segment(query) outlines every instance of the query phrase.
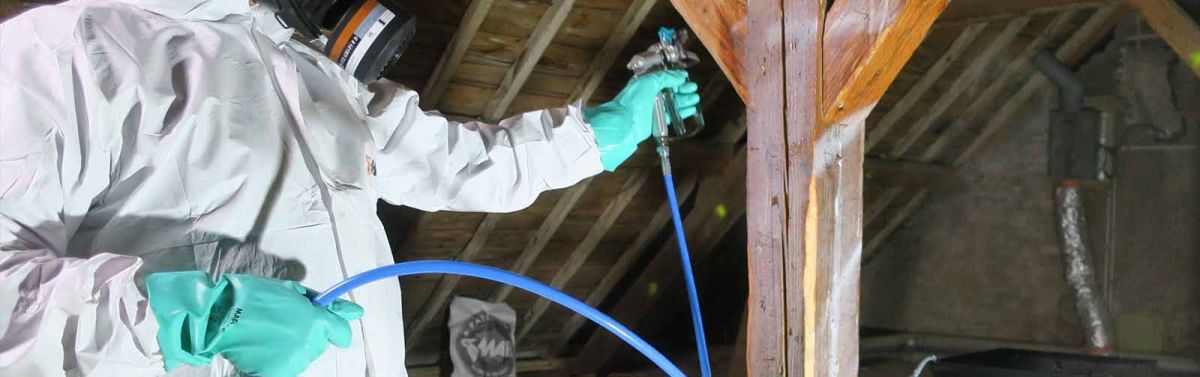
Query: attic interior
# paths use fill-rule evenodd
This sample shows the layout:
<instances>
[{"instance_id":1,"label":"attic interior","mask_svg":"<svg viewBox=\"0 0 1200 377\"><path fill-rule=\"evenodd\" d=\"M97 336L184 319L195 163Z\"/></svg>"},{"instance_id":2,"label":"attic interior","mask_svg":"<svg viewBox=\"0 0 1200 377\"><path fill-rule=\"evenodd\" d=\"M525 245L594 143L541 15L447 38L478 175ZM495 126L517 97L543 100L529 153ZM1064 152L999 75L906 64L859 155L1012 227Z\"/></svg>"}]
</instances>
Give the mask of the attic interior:
<instances>
[{"instance_id":1,"label":"attic interior","mask_svg":"<svg viewBox=\"0 0 1200 377\"><path fill-rule=\"evenodd\" d=\"M907 375L927 355L944 357L997 348L1086 353L1086 335L1067 276L1054 193L1061 180L1079 180L1094 273L1117 355L1157 361L1151 373L1187 375L1200 372L1200 244L1200 156L1195 128L1200 121L1200 69L1176 53L1175 39L1197 42L1200 1L1007 1L951 0L866 119L861 202L861 261L858 362L860 376ZM531 208L510 214L424 213L381 205L397 260L443 259L466 260L515 271L554 285L623 321L695 373L696 357L661 185L652 144L646 143L627 167L541 197ZM535 1L485 0L422 3L405 3L422 21L412 47L387 76L413 88L426 88L424 102L449 115L483 119L585 99L594 104L610 98L629 77L623 60L653 43L657 27L687 25L671 3L640 0ZM746 332L748 286L746 200L746 106L709 54L690 76L702 85L703 111L711 126L702 136L675 144L674 164L689 232L716 375L747 375ZM431 276L403 280L409 363L415 376L446 373L447 304L454 295L508 303L517 313L517 356L520 375L600 374L657 375L643 358L571 312L523 292L476 280ZM1083 109L1090 115L1087 135L1052 132L1063 109L1058 89L1032 62L1045 49L1083 82ZM1190 20L1190 28L1163 29L1143 15ZM1062 157L1068 145L1084 145L1093 155ZM525 82L507 83L504 75L529 70ZM566 15L560 27L545 27L558 11ZM924 375L967 375L947 367ZM496 108L497 98L513 97L510 106ZM549 40L543 52L529 48Z\"/></svg>"},{"instance_id":2,"label":"attic interior","mask_svg":"<svg viewBox=\"0 0 1200 377\"><path fill-rule=\"evenodd\" d=\"M836 154L835 200L812 196L809 203L838 204L806 212L832 214L837 246L789 244L792 234L771 229L782 253L802 256L804 263L761 257L763 231L755 211L759 176L754 137L763 118L748 113L744 95L761 95L763 80L733 80L720 55L733 54L748 62L754 52L726 51L700 33L694 45L702 63L688 71L701 88L707 127L699 136L672 144L672 160L716 376L800 375L909 376L929 356L938 356L922 376L968 376L990 367L995 376L1033 376L1056 367L1059 375L1200 376L1200 185L1200 0L951 0L925 30L896 29L876 37L921 36L908 54L880 58L899 68L865 112L828 128L865 131L848 136L855 156ZM558 288L614 317L658 347L690 375L699 375L689 312L654 145L647 141L622 168L540 196L530 208L511 213L424 212L380 203L378 209L397 262L429 259L466 261L513 271ZM421 106L455 119L496 120L529 110L610 100L631 77L624 62L657 41L658 27L694 28L677 9L734 4L761 18L754 2L681 0L394 0L419 20L416 34L402 57L387 67L384 77L422 92ZM426 275L402 279L407 361L412 376L450 375L448 305L457 296L508 304L516 314L516 370L522 376L596 375L629 376L662 375L648 360L582 317L524 291L486 281L445 275ZM857 0L825 0L824 32L832 34L834 11ZM762 298L799 289L803 304ZM782 313L773 324L746 327L761 313ZM894 0L879 8L897 9L938 1ZM0 7L0 16L13 14L32 4L10 3ZM825 72L834 60L826 33ZM807 282L770 281L794 273ZM764 284L778 284L780 292L763 292ZM756 44L753 24L744 44ZM784 216L782 229L797 227ZM792 337L805 339L793 350Z\"/></svg>"},{"instance_id":3,"label":"attic interior","mask_svg":"<svg viewBox=\"0 0 1200 377\"><path fill-rule=\"evenodd\" d=\"M1096 131L1075 142L1097 151L1076 164L1095 276L1117 355L1154 360L1158 375L1187 375L1200 371L1200 237L1200 177L1197 132L1187 132L1200 122L1200 70L1180 57L1137 4L1100 1L954 1L949 3L867 117L862 178L861 257L858 364L861 376L908 375L925 356L951 357L977 351L1006 348L1086 354L1087 340L1067 278L1054 192L1062 174L1048 171L1059 158L1049 145L1061 106L1058 89L1032 63L1039 51L1049 51L1083 81L1083 104ZM688 313L669 224L652 144L646 143L626 168L541 197L531 208L510 214L424 213L380 205L398 260L443 259L466 260L515 271L554 285L616 317L669 353L689 374L698 372ZM629 77L623 61L652 43L657 27L687 25L671 3L640 0L534 1L476 0L406 4L422 21L412 47L387 76L410 87L426 89L424 102L449 115L484 119L586 99L593 104L611 98ZM690 237L716 375L762 375L747 369L745 304L748 293L746 194L746 106L709 54L690 74L700 84L710 128L700 137L675 144L674 163ZM521 375L601 374L657 375L657 371L639 355L570 312L527 293L472 279L431 276L402 280L408 338L407 359L414 375L446 374L447 304L454 295L507 303L517 312L517 365ZM1200 3L1182 0L1171 8L1195 19ZM962 376L947 364L924 375ZM525 82L507 83L506 73L530 71ZM545 25L558 11L566 17L556 29ZM508 107L494 105L497 98L514 98ZM1194 20L1190 30L1170 32L1199 36ZM543 52L529 48L549 40Z\"/></svg>"}]
</instances>

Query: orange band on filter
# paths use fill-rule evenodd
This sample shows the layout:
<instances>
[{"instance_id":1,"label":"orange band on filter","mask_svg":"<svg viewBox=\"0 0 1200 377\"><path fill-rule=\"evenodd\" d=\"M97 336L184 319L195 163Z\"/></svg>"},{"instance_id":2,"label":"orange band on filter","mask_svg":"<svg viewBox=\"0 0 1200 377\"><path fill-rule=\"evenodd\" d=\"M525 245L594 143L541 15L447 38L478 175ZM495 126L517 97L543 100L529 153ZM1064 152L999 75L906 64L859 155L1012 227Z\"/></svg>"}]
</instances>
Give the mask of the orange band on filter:
<instances>
[{"instance_id":1,"label":"orange band on filter","mask_svg":"<svg viewBox=\"0 0 1200 377\"><path fill-rule=\"evenodd\" d=\"M366 0L359 8L344 28L343 34L338 37L329 53L331 59L338 60L338 55L342 53L346 45L354 33L365 19L375 7L377 2L376 0Z\"/></svg>"}]
</instances>

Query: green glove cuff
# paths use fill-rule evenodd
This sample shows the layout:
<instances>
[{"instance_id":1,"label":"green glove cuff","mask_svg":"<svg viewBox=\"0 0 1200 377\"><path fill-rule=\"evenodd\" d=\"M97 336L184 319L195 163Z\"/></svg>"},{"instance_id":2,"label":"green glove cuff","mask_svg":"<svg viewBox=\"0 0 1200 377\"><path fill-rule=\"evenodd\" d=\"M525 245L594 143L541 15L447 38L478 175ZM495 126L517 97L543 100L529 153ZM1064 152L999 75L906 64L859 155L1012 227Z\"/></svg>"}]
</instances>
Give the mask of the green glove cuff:
<instances>
[{"instance_id":1,"label":"green glove cuff","mask_svg":"<svg viewBox=\"0 0 1200 377\"><path fill-rule=\"evenodd\" d=\"M662 90L669 89L674 93L676 109L683 119L695 114L699 101L698 88L696 84L687 81L687 72L673 70L656 72L635 78L610 102L585 110L584 114L593 129L601 155L602 164L606 170L613 171L636 151L637 145L652 135L654 109L656 97Z\"/></svg>"},{"instance_id":2,"label":"green glove cuff","mask_svg":"<svg viewBox=\"0 0 1200 377\"><path fill-rule=\"evenodd\" d=\"M170 371L182 364L198 366L210 363L214 355L220 354L242 372L269 377L288 377L298 375L331 344L347 348L351 340L349 321L359 318L363 313L362 308L352 303L340 300L326 309L311 304L307 289L298 283L249 275L225 274L214 283L203 271L152 273L145 280L151 309L159 324L158 338L166 370Z\"/></svg>"}]
</instances>

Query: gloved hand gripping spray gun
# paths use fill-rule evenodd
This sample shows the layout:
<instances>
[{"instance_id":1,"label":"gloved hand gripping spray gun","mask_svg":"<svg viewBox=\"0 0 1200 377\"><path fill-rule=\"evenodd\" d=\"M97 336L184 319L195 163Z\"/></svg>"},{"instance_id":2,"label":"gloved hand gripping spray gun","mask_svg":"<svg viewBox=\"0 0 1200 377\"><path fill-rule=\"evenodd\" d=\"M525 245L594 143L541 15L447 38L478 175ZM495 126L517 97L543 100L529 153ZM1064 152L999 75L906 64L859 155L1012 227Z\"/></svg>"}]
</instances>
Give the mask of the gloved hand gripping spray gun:
<instances>
[{"instance_id":1,"label":"gloved hand gripping spray gun","mask_svg":"<svg viewBox=\"0 0 1200 377\"><path fill-rule=\"evenodd\" d=\"M673 180L669 154L669 142L696 136L703 128L705 123L702 114L698 112L692 117L694 124L690 127L678 112L672 89L665 89L657 95L654 110L654 136L657 143L657 152L659 156L682 264L689 301L702 377L708 377L712 375L695 281L690 261L690 257ZM663 27L658 31L659 41L644 52L634 56L627 65L628 69L634 72L634 77L665 70L685 70L699 63L698 55L686 49L688 34L686 30L677 32L673 29Z\"/></svg>"},{"instance_id":2,"label":"gloved hand gripping spray gun","mask_svg":"<svg viewBox=\"0 0 1200 377\"><path fill-rule=\"evenodd\" d=\"M635 78L651 73L666 70L685 70L699 63L698 55L686 49L685 45L688 39L688 32L684 30L677 33L674 29L662 27L658 32L659 42L652 45L645 51L633 56L625 67L634 73ZM669 142L692 137L698 134L705 127L704 119L701 113L696 114L691 118L695 124L690 126L679 116L675 103L674 95L671 89L664 89L656 98L654 110L654 136L658 145L657 149L663 168L664 175L671 175L668 146Z\"/></svg>"}]
</instances>

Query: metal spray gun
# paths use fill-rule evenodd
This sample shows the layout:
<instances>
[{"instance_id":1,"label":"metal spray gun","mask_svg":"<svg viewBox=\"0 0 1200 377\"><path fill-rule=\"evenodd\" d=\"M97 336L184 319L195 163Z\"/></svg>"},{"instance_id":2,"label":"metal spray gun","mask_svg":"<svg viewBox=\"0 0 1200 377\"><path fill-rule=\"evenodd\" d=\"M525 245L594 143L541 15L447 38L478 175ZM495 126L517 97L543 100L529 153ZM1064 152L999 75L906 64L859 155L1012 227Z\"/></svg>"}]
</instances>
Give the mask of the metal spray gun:
<instances>
[{"instance_id":1,"label":"metal spray gun","mask_svg":"<svg viewBox=\"0 0 1200 377\"><path fill-rule=\"evenodd\" d=\"M685 48L689 33L685 30L677 31L663 26L658 32L659 42L652 45L645 51L633 56L626 67L637 77L654 72L669 70L685 70L694 66L700 61L697 54ZM697 113L691 118L694 124L689 125L678 115L673 92L669 89L664 89L656 98L654 117L654 136L658 145L657 150L661 160L664 174L671 174L668 146L668 142L695 136L705 127L702 113Z\"/></svg>"},{"instance_id":2,"label":"metal spray gun","mask_svg":"<svg viewBox=\"0 0 1200 377\"><path fill-rule=\"evenodd\" d=\"M657 94L654 110L654 135L657 142L657 151L661 160L664 181L679 249L692 318L701 373L701 377L711 377L712 373L695 280L691 265L691 260L674 185L668 151L669 142L697 135L704 128L704 120L700 113L694 114L694 125L689 127L678 113L675 101L674 92L668 88ZM698 55L684 48L688 35L686 31L677 32L669 28L660 28L658 35L659 41L644 52L634 56L627 65L636 77L653 72L676 69L684 70L693 66L699 61Z\"/></svg>"}]
</instances>

